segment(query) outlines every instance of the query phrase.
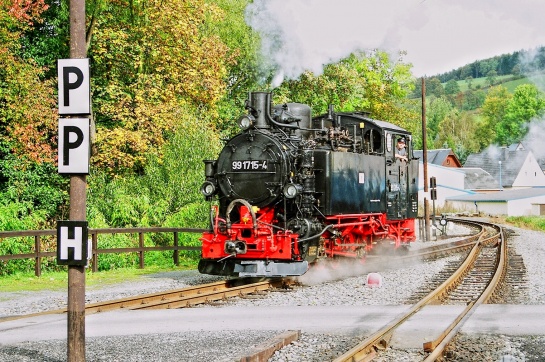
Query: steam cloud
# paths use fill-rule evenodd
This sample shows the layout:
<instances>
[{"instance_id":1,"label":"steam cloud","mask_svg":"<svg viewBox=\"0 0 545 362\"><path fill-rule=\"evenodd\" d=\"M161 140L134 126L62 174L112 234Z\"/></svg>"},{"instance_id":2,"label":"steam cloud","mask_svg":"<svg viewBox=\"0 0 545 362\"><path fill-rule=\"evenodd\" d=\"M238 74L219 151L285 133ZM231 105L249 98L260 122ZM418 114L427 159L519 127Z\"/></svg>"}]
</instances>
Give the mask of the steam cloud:
<instances>
[{"instance_id":1,"label":"steam cloud","mask_svg":"<svg viewBox=\"0 0 545 362\"><path fill-rule=\"evenodd\" d=\"M319 75L323 70L324 65L338 61L353 52L371 50L379 48L397 52L399 38L398 27L399 23L406 23L411 11L411 1L403 2L392 0L373 2L370 9L362 8L362 3L371 4L369 1L353 0L316 0L310 1L256 0L246 8L246 21L255 30L261 34L263 56L271 63L264 65L277 70L272 86L277 86L285 79L295 79L307 70ZM397 2L397 15L388 19L378 16L390 11Z\"/></svg>"},{"instance_id":2,"label":"steam cloud","mask_svg":"<svg viewBox=\"0 0 545 362\"><path fill-rule=\"evenodd\" d=\"M438 74L478 60L523 49L529 49L545 44L542 15L545 11L545 3L541 0L523 0L517 3L510 0L483 1L465 0L387 0L375 1L367 0L255 0L246 8L246 22L262 36L262 56L270 62L264 66L277 70L274 85L278 85L284 79L295 79L307 69L320 75L324 65L339 60L353 52L380 49L393 53L407 51L406 60L414 64L413 72L418 76Z\"/></svg>"}]
</instances>

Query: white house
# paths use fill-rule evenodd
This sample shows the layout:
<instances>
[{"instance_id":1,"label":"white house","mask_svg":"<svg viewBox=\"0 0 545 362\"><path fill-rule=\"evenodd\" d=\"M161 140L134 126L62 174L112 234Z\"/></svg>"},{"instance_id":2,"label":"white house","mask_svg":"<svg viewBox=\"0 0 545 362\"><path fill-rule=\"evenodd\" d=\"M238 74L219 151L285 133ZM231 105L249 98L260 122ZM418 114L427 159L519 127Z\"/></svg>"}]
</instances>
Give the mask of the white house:
<instances>
[{"instance_id":1,"label":"white house","mask_svg":"<svg viewBox=\"0 0 545 362\"><path fill-rule=\"evenodd\" d=\"M435 176L436 182L437 198L435 201L435 207L441 207L444 205L446 197L461 195L473 194L474 192L464 189L465 173L458 168L438 166L438 165L428 163L428 186L430 186L430 179ZM419 168L419 202L421 206L425 197L431 202L431 197L430 193L424 193L424 178L423 163L420 159Z\"/></svg>"},{"instance_id":2,"label":"white house","mask_svg":"<svg viewBox=\"0 0 545 362\"><path fill-rule=\"evenodd\" d=\"M468 195L463 195L448 197L446 201L445 205L460 210L472 212L477 212L492 215L522 216L539 215L545 215L545 187L533 187L535 188L513 189L490 193L483 194L483 193Z\"/></svg>"},{"instance_id":3,"label":"white house","mask_svg":"<svg viewBox=\"0 0 545 362\"><path fill-rule=\"evenodd\" d=\"M494 179L499 181L502 188L516 188L539 187L545 186L545 175L532 152L527 150L516 150L512 151L507 148L503 148L500 152L485 152L470 155L464 165L464 168L478 167L483 169L489 173Z\"/></svg>"}]
</instances>

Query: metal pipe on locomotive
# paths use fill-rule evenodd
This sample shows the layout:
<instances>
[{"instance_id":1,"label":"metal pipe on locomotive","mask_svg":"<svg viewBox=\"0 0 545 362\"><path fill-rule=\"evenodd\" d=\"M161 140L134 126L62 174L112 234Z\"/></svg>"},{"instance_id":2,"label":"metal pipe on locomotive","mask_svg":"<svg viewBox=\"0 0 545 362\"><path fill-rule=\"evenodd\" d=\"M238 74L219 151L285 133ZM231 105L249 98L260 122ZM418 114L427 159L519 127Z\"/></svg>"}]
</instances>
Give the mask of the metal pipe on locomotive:
<instances>
[{"instance_id":1,"label":"metal pipe on locomotive","mask_svg":"<svg viewBox=\"0 0 545 362\"><path fill-rule=\"evenodd\" d=\"M336 112L331 105L327 114L312 118L309 105L295 103L272 106L272 93L252 92L246 102L248 113L239 119L240 132L227 142L216 160L205 160L205 181L200 190L207 200L212 201L209 230L202 235L202 254L198 268L201 273L219 275L275 277L303 275L310 265L321 259L347 257L362 259L379 247L396 249L405 248L416 239L415 224L418 208L418 161L412 157L411 133L393 124L370 118L367 112ZM408 145L406 162L395 158L395 143L401 137Z\"/></svg>"}]
</instances>

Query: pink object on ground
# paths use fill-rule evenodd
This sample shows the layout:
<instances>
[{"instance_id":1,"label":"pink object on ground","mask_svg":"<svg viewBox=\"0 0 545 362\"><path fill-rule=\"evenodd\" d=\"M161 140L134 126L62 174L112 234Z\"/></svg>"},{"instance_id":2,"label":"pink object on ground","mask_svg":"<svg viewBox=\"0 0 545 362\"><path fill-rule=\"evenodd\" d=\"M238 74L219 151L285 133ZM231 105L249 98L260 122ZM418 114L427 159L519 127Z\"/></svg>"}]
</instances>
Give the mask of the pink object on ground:
<instances>
[{"instance_id":1,"label":"pink object on ground","mask_svg":"<svg viewBox=\"0 0 545 362\"><path fill-rule=\"evenodd\" d=\"M367 277L367 285L370 287L381 287L382 285L382 277L380 274L376 273L369 273Z\"/></svg>"}]
</instances>

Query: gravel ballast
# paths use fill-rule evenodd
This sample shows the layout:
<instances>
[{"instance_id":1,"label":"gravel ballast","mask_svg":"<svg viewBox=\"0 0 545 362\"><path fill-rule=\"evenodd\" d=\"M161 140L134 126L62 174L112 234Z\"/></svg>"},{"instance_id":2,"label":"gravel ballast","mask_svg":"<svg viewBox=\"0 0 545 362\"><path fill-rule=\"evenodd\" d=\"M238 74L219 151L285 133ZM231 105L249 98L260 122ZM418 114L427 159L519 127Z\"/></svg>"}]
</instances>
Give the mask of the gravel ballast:
<instances>
[{"instance_id":1,"label":"gravel ballast","mask_svg":"<svg viewBox=\"0 0 545 362\"><path fill-rule=\"evenodd\" d=\"M442 269L448 263L457 257L453 256L431 262L391 267L386 270L367 270L363 267L338 268L334 273L318 269L300 279L305 285L287 293L272 293L261 299L231 299L223 305L244 307L259 306L292 306L397 305L402 304L422 285ZM254 346L276 335L279 331L261 330L238 333L203 331L199 333L191 332L180 334L155 334L142 336L100 337L86 339L86 361L231 361L235 360ZM452 360L463 361L539 361L536 356L545 356L544 337L528 336L466 335L462 333L457 340L457 351ZM86 291L86 299L88 303L177 288L215 281L216 277L199 275L196 271L158 273L132 282L93 288ZM510 240L510 245L523 259L526 267L528 284L523 298L517 304L545 305L545 270L542 266L545 255L545 238L543 233L511 228L514 232ZM311 334L303 331L299 339L274 354L269 361L330 361L366 336L329 334ZM66 307L66 292L22 292L18 293L2 293L0 299L0 317L31 313ZM0 360L19 361L66 361L66 340L58 341L26 342L13 345L0 345ZM408 361L421 360L426 355L420 350L397 350L394 346L380 353L375 361ZM366 286L367 272L379 271L382 278L382 288ZM414 248L429 246L433 243L416 242ZM216 305L199 308L222 308Z\"/></svg>"}]
</instances>

